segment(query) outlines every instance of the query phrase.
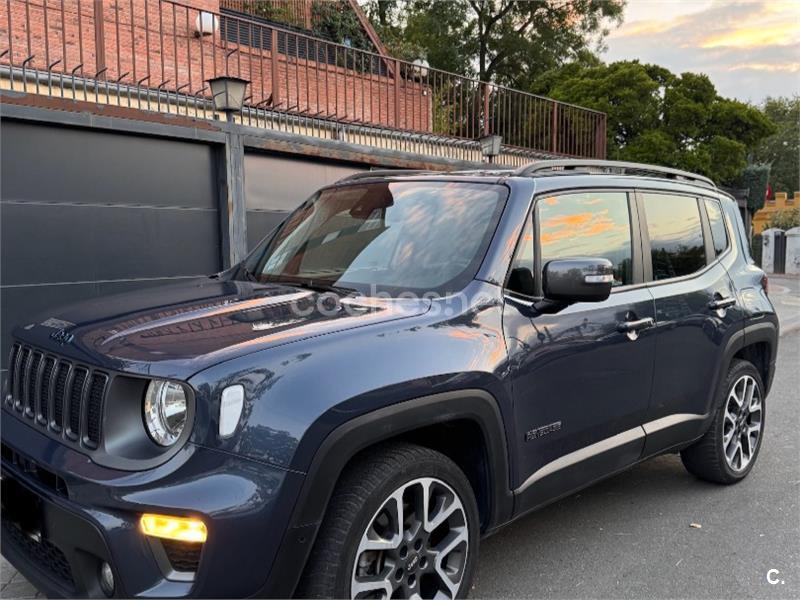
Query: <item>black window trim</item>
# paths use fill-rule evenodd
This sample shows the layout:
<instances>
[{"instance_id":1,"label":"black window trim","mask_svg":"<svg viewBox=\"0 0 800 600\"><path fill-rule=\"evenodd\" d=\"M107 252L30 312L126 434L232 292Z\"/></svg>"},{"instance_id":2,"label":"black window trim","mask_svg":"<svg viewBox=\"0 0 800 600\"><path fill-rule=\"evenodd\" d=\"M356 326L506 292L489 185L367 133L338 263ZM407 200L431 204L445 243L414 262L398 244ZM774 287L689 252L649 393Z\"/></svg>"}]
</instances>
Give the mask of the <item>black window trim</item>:
<instances>
[{"instance_id":1,"label":"black window trim","mask_svg":"<svg viewBox=\"0 0 800 600\"><path fill-rule=\"evenodd\" d=\"M711 265L715 260L715 251L712 233L711 232L710 221L706 212L705 199L698 197L696 200L700 216L702 233L704 241L705 255L706 255L705 266Z\"/></svg>"},{"instance_id":2,"label":"black window trim","mask_svg":"<svg viewBox=\"0 0 800 600\"><path fill-rule=\"evenodd\" d=\"M702 276L732 252L732 246L730 226L726 213L717 196L678 190L636 188L634 192L641 217L640 222L640 229L642 244L642 254L644 265L644 276L645 286L652 287L688 281ZM690 274L662 280L654 280L652 273L652 257L643 196L646 193L677 196L687 196L695 199L698 204L704 236L704 245L706 252L706 266ZM714 257L713 241L710 242L711 254L709 255L710 228L705 210L704 199L713 199L719 203L728 236L728 242L726 250L718 256Z\"/></svg>"},{"instance_id":3,"label":"black window trim","mask_svg":"<svg viewBox=\"0 0 800 600\"><path fill-rule=\"evenodd\" d=\"M646 286L647 282L644 278L644 260L642 230L645 225L640 217L643 213L639 209L639 203L636 197L638 191L632 187L578 187L544 191L535 193L525 218L525 222L516 242L514 250L511 256L503 286L504 293L516 300L531 301L543 300L541 252L538 223L538 212L539 200L546 197L560 196L578 193L626 193L628 203L631 235L632 283L612 288L612 294L634 290ZM525 234L525 228L528 224L533 228L534 258L534 287L537 293L533 296L528 296L507 288L512 265L516 257Z\"/></svg>"}]
</instances>

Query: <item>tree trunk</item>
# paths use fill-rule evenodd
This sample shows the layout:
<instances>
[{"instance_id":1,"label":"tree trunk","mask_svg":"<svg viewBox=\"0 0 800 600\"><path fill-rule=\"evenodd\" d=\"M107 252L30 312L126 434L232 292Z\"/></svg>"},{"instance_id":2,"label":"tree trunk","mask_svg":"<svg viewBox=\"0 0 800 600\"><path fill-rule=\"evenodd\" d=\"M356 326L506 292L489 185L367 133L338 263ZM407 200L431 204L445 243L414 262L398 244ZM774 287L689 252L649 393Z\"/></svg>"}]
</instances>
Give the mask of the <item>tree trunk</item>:
<instances>
[{"instance_id":1,"label":"tree trunk","mask_svg":"<svg viewBox=\"0 0 800 600\"><path fill-rule=\"evenodd\" d=\"M479 80L485 81L486 73L486 64L488 52L484 27L484 13L483 8L484 4L482 0L480 4L481 8L480 12L478 14L478 26L479 48Z\"/></svg>"}]
</instances>

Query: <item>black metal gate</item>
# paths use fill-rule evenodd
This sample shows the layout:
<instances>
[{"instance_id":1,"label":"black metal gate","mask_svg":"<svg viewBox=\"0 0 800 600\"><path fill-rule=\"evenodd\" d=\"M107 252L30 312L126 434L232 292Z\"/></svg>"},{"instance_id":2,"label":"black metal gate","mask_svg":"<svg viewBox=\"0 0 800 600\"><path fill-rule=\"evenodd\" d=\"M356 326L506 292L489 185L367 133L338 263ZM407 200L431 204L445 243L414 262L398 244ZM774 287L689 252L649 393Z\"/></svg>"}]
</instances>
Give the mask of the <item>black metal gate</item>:
<instances>
[{"instance_id":1,"label":"black metal gate","mask_svg":"<svg viewBox=\"0 0 800 600\"><path fill-rule=\"evenodd\" d=\"M774 273L781 274L785 273L786 257L786 237L784 231L777 231L774 236Z\"/></svg>"}]
</instances>

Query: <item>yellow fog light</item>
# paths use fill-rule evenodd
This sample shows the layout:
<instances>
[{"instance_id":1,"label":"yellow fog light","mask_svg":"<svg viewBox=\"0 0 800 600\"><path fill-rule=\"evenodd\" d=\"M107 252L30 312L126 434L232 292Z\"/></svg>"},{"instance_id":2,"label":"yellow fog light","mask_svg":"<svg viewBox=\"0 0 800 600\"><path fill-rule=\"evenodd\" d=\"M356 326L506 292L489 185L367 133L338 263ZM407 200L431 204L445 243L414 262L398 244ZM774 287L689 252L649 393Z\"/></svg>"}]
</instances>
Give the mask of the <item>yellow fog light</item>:
<instances>
[{"instance_id":1,"label":"yellow fog light","mask_svg":"<svg viewBox=\"0 0 800 600\"><path fill-rule=\"evenodd\" d=\"M151 514L143 514L140 520L142 532L146 535L154 537L169 539L187 542L205 542L207 538L207 529L204 523L199 519L175 517L171 516Z\"/></svg>"}]
</instances>

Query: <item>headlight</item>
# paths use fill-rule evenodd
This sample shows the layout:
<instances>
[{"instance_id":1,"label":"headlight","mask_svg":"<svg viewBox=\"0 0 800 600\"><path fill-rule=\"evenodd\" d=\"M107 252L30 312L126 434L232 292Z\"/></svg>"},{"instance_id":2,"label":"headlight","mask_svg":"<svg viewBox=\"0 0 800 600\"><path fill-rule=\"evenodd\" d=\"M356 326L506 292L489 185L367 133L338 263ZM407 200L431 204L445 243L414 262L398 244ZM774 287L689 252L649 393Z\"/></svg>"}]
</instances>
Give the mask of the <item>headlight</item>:
<instances>
[{"instance_id":1,"label":"headlight","mask_svg":"<svg viewBox=\"0 0 800 600\"><path fill-rule=\"evenodd\" d=\"M145 424L149 435L156 443L162 446L172 446L180 436L185 426L187 411L187 402L186 395L182 386L176 383L160 380L152 380L149 385L146 392L143 411Z\"/></svg>"}]
</instances>

